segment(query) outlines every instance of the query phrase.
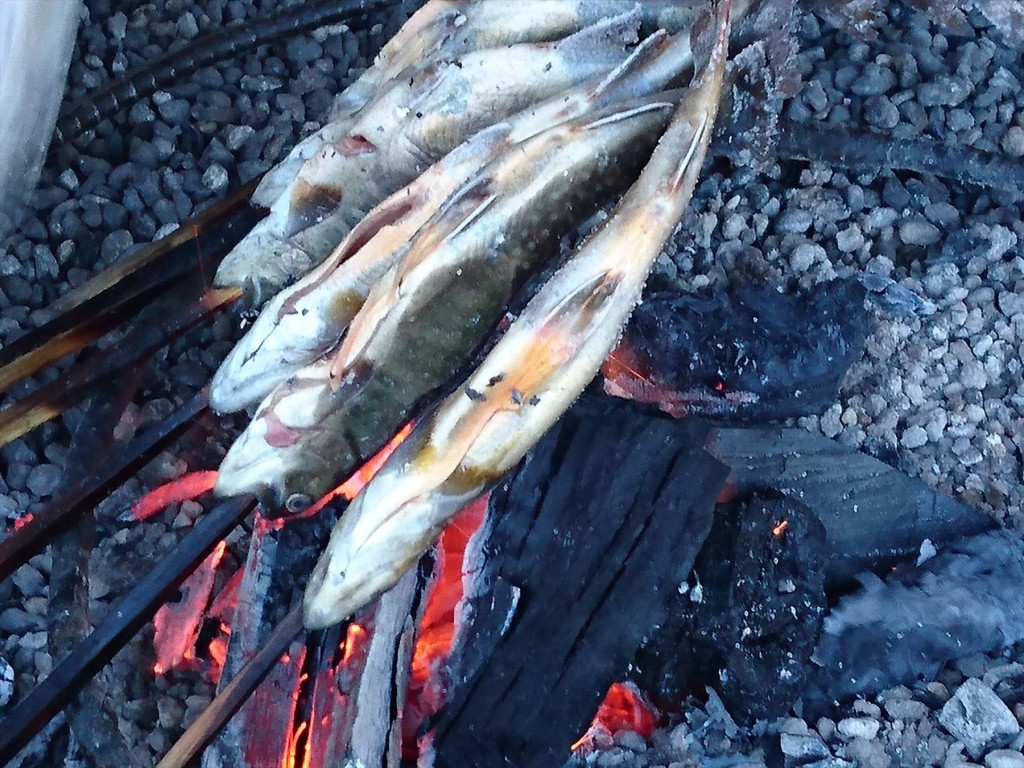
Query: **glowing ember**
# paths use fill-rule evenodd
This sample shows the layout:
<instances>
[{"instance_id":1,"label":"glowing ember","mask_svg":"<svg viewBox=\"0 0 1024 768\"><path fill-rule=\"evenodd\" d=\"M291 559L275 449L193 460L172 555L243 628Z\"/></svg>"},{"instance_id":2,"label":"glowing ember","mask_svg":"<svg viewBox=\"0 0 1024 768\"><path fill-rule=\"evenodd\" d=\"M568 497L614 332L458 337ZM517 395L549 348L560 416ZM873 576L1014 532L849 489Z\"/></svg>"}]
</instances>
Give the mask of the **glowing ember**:
<instances>
[{"instance_id":1,"label":"glowing ember","mask_svg":"<svg viewBox=\"0 0 1024 768\"><path fill-rule=\"evenodd\" d=\"M15 530L19 530L27 525L34 519L34 515L31 513L27 513L14 520L13 525Z\"/></svg>"},{"instance_id":2,"label":"glowing ember","mask_svg":"<svg viewBox=\"0 0 1024 768\"><path fill-rule=\"evenodd\" d=\"M653 709L646 703L637 689L630 683L616 683L611 686L588 731L572 745L573 752L591 741L599 734L613 735L621 730L632 730L646 739L650 738L657 725L657 717Z\"/></svg>"},{"instance_id":3,"label":"glowing ember","mask_svg":"<svg viewBox=\"0 0 1024 768\"><path fill-rule=\"evenodd\" d=\"M387 459L412 431L415 422L409 422L392 438L390 442L368 461L347 480L322 498L305 512L295 517L308 517L314 515L336 498L340 496L348 500L353 499L366 484L376 473Z\"/></svg>"},{"instance_id":4,"label":"glowing ember","mask_svg":"<svg viewBox=\"0 0 1024 768\"><path fill-rule=\"evenodd\" d=\"M789 520L782 520L777 524L773 527L772 532L775 537L780 537L785 531L789 525Z\"/></svg>"},{"instance_id":5,"label":"glowing ember","mask_svg":"<svg viewBox=\"0 0 1024 768\"><path fill-rule=\"evenodd\" d=\"M200 471L185 474L154 489L145 495L132 506L129 514L135 521L144 521L163 510L171 504L194 499L212 490L215 484L217 475L216 471Z\"/></svg>"},{"instance_id":6,"label":"glowing ember","mask_svg":"<svg viewBox=\"0 0 1024 768\"><path fill-rule=\"evenodd\" d=\"M159 675L195 658L195 643L213 587L216 570L226 550L226 543L221 541L210 554L181 586L181 599L174 603L168 603L161 607L154 618L154 646L156 658L154 672Z\"/></svg>"},{"instance_id":7,"label":"glowing ember","mask_svg":"<svg viewBox=\"0 0 1024 768\"><path fill-rule=\"evenodd\" d=\"M413 660L403 724L404 757L414 760L417 752L416 733L423 721L437 713L444 704L445 690L437 672L449 653L455 628L455 610L463 595L463 562L467 543L482 523L487 506L488 497L483 497L465 508L444 531L436 549L435 579L429 590L426 607L420 625Z\"/></svg>"}]
</instances>

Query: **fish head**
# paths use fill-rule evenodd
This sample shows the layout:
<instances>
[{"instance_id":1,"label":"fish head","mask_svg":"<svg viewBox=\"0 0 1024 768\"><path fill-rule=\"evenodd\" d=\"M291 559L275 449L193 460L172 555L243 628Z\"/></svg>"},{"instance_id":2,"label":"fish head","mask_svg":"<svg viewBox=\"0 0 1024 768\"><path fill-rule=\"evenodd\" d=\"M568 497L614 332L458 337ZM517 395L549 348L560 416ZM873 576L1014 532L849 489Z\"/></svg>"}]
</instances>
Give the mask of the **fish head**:
<instances>
[{"instance_id":1,"label":"fish head","mask_svg":"<svg viewBox=\"0 0 1024 768\"><path fill-rule=\"evenodd\" d=\"M326 383L319 380L320 375L317 367L311 367L276 390L263 401L252 421L231 446L220 466L215 493L226 496L249 493L255 495L270 515L300 514L333 489L335 482L335 466L343 457L322 444L323 432L320 428L324 394L330 391Z\"/></svg>"},{"instance_id":2,"label":"fish head","mask_svg":"<svg viewBox=\"0 0 1024 768\"><path fill-rule=\"evenodd\" d=\"M395 508L382 501L378 494L359 495L346 511L334 530L326 547L308 581L303 602L304 623L309 628L325 628L341 622L397 583L404 573L418 561L443 528L443 523L437 523L434 506L429 498L417 498L404 503ZM393 509L393 515L383 514L388 509Z\"/></svg>"},{"instance_id":3,"label":"fish head","mask_svg":"<svg viewBox=\"0 0 1024 768\"><path fill-rule=\"evenodd\" d=\"M214 492L221 497L250 494L256 497L267 516L275 518L299 515L305 512L334 488L333 466L326 458L301 449L276 448L259 439L247 439L244 433L232 446L220 467Z\"/></svg>"}]
</instances>

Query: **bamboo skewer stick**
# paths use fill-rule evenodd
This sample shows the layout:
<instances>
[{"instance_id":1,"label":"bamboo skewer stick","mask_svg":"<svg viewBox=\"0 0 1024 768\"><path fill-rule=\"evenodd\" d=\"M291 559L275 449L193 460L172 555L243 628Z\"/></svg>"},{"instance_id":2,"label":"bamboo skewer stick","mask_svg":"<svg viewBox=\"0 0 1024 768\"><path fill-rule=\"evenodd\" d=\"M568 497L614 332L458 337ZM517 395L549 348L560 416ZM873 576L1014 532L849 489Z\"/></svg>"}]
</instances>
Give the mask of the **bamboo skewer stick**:
<instances>
[{"instance_id":1,"label":"bamboo skewer stick","mask_svg":"<svg viewBox=\"0 0 1024 768\"><path fill-rule=\"evenodd\" d=\"M164 346L175 336L204 319L208 315L240 298L241 290L237 288L221 289L208 288L195 302L184 299L185 306L169 317L161 317L155 324L141 327L108 353L79 366L15 404L0 412L0 445L5 445L64 412L82 399L84 389L106 376ZM173 305L172 294L168 298L168 305Z\"/></svg>"},{"instance_id":2,"label":"bamboo skewer stick","mask_svg":"<svg viewBox=\"0 0 1024 768\"><path fill-rule=\"evenodd\" d=\"M85 641L60 662L46 680L35 688L0 725L0 764L7 764L16 754L61 708L63 703L93 676L151 618L155 611L209 553L248 513L252 505L251 497L237 497L218 506L205 516L171 553L166 557L129 592Z\"/></svg>"},{"instance_id":3,"label":"bamboo skewer stick","mask_svg":"<svg viewBox=\"0 0 1024 768\"><path fill-rule=\"evenodd\" d=\"M102 272L90 281L50 305L49 309L60 313L57 317L0 350L0 391L4 391L16 382L35 373L50 363L82 349L169 291L175 282L184 276L197 271L212 275L221 257L263 215L254 209L242 207L254 187L251 182L166 237Z\"/></svg>"},{"instance_id":4,"label":"bamboo skewer stick","mask_svg":"<svg viewBox=\"0 0 1024 768\"><path fill-rule=\"evenodd\" d=\"M158 763L156 768L185 768L212 741L223 726L245 701L282 655L292 641L303 630L301 607L296 605L274 630L252 658L244 664L236 675L211 703Z\"/></svg>"}]
</instances>

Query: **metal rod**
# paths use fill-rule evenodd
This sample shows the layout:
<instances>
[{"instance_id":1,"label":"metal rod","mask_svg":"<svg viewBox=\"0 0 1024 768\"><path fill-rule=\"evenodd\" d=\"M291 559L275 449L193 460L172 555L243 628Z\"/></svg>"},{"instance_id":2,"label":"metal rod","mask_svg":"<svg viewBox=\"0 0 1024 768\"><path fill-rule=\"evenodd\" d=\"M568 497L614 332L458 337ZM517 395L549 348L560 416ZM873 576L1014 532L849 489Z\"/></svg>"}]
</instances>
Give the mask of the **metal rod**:
<instances>
[{"instance_id":1,"label":"metal rod","mask_svg":"<svg viewBox=\"0 0 1024 768\"><path fill-rule=\"evenodd\" d=\"M75 521L191 426L196 418L208 408L207 393L204 389L159 423L152 426L113 452L102 464L74 483L0 543L0 580L5 579L44 547L55 534Z\"/></svg>"},{"instance_id":2,"label":"metal rod","mask_svg":"<svg viewBox=\"0 0 1024 768\"><path fill-rule=\"evenodd\" d=\"M22 436L36 427L56 417L83 399L88 388L103 378L164 346L174 337L196 324L215 311L237 300L242 295L239 288L223 289L208 289L196 299L189 300L186 290L168 295L166 304L160 307L153 324L141 326L133 330L117 347L87 363L76 367L51 383L40 388L24 399L0 412L0 447Z\"/></svg>"},{"instance_id":3,"label":"metal rod","mask_svg":"<svg viewBox=\"0 0 1024 768\"><path fill-rule=\"evenodd\" d=\"M0 724L0 764L7 764L89 679L150 619L157 609L209 553L242 519L252 507L252 497L239 497L222 503L205 516L179 543L173 551L166 557L131 590L82 644L61 661L46 680L37 686Z\"/></svg>"},{"instance_id":4,"label":"metal rod","mask_svg":"<svg viewBox=\"0 0 1024 768\"><path fill-rule=\"evenodd\" d=\"M0 393L58 359L81 350L165 294L181 277L199 270L211 274L222 256L263 214L255 208L241 208L251 191L252 185L248 185L169 235L101 273L72 296L67 294L48 308L61 313L48 323L22 337L0 351Z\"/></svg>"}]
</instances>

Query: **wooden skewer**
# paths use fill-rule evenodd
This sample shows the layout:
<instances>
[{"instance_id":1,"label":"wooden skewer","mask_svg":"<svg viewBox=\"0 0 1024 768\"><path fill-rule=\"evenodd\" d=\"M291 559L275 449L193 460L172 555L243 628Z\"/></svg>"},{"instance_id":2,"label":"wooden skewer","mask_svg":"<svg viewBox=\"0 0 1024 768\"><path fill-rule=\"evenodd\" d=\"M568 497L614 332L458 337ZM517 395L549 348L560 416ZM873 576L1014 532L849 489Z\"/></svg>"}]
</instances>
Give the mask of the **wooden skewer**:
<instances>
[{"instance_id":1,"label":"wooden skewer","mask_svg":"<svg viewBox=\"0 0 1024 768\"><path fill-rule=\"evenodd\" d=\"M62 704L79 690L151 618L155 611L209 553L244 517L252 507L252 498L238 497L219 505L203 518L188 535L113 608L108 617L85 640L57 665L53 672L24 699L7 718L0 722L0 764L6 765L61 708Z\"/></svg>"},{"instance_id":2,"label":"wooden skewer","mask_svg":"<svg viewBox=\"0 0 1024 768\"><path fill-rule=\"evenodd\" d=\"M56 417L81 400L89 386L125 366L159 349L174 337L215 311L237 300L241 295L241 289L233 287L225 289L207 289L198 300L188 301L188 290L169 294L164 316L156 318L156 322L137 328L119 345L108 353L76 367L50 384L42 387L21 401L0 412L0 445L4 445L22 436L36 427ZM174 298L180 298L183 307L174 312Z\"/></svg>"},{"instance_id":3,"label":"wooden skewer","mask_svg":"<svg viewBox=\"0 0 1024 768\"><path fill-rule=\"evenodd\" d=\"M221 200L211 205L198 215L182 223L178 229L159 240L147 245L129 257L118 261L86 282L65 294L50 305L50 309L60 312L65 312L97 297L120 282L128 276L166 255L171 251L195 239L226 216L245 206L260 180L258 176L229 194ZM183 257L193 252L201 257L201 250L193 249L178 254Z\"/></svg>"},{"instance_id":4,"label":"wooden skewer","mask_svg":"<svg viewBox=\"0 0 1024 768\"><path fill-rule=\"evenodd\" d=\"M302 619L301 606L296 606L274 630L252 658L243 665L236 675L186 731L155 768L185 768L216 736L224 725L240 707L280 658L294 638L302 631Z\"/></svg>"},{"instance_id":5,"label":"wooden skewer","mask_svg":"<svg viewBox=\"0 0 1024 768\"><path fill-rule=\"evenodd\" d=\"M204 389L166 418L114 451L101 465L73 484L0 543L0 580L5 579L38 552L58 532L71 524L191 426L196 418L207 408L207 394Z\"/></svg>"},{"instance_id":6,"label":"wooden skewer","mask_svg":"<svg viewBox=\"0 0 1024 768\"><path fill-rule=\"evenodd\" d=\"M33 374L52 362L82 349L166 293L185 275L200 272L211 275L225 252L241 238L264 214L256 209L240 206L252 191L250 183L161 240L148 246L137 254L114 265L89 282L55 302L48 309L62 313L51 321L15 341L0 351L0 391Z\"/></svg>"}]
</instances>

